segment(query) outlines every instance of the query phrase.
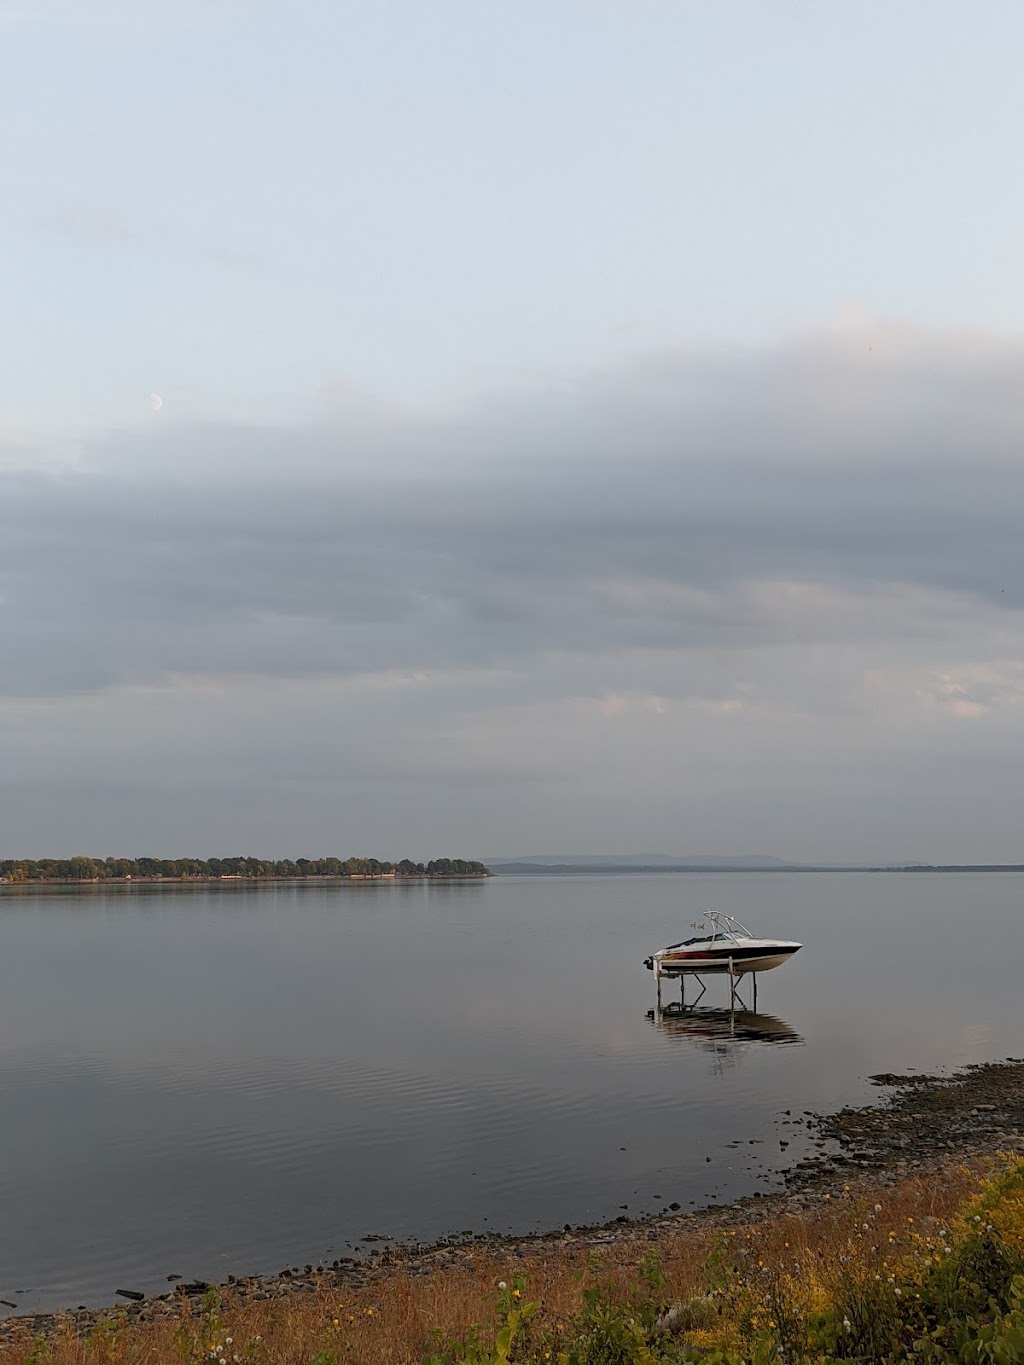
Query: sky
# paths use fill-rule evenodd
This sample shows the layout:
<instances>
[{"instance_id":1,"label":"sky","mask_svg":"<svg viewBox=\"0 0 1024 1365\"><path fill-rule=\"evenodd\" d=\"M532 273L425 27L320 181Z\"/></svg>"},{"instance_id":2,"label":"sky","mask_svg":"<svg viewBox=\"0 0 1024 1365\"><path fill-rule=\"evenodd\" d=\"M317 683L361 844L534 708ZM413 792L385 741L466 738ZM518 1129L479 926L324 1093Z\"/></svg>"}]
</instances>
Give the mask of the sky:
<instances>
[{"instance_id":1,"label":"sky","mask_svg":"<svg viewBox=\"0 0 1024 1365\"><path fill-rule=\"evenodd\" d=\"M805 861L1024 862L1019 814L1024 788L1024 93L1018 74L1024 9L1010 2L832 0L136 0L0 0L0 855L516 856L561 852L767 853Z\"/></svg>"}]
</instances>

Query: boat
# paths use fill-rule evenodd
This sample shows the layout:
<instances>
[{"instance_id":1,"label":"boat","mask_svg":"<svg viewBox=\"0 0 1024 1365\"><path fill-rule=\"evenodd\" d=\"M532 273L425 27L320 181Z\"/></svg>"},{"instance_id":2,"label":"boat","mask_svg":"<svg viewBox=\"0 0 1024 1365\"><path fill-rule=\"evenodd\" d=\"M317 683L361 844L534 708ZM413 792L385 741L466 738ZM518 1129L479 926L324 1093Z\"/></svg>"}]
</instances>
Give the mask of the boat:
<instances>
[{"instance_id":1,"label":"boat","mask_svg":"<svg viewBox=\"0 0 1024 1365\"><path fill-rule=\"evenodd\" d=\"M726 973L733 977L770 970L783 964L801 948L801 944L794 941L756 937L734 917L710 910L705 913L704 922L692 926L697 932L694 937L669 946L645 959L645 966L660 976L698 975Z\"/></svg>"}]
</instances>

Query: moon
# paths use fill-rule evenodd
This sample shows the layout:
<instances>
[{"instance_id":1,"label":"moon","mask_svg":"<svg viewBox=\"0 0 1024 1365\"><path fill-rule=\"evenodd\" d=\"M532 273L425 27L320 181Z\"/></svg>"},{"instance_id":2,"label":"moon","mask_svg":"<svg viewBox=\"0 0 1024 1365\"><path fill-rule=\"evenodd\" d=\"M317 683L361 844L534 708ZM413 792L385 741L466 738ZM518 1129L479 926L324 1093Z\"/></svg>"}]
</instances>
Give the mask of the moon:
<instances>
[{"instance_id":1,"label":"moon","mask_svg":"<svg viewBox=\"0 0 1024 1365\"><path fill-rule=\"evenodd\" d=\"M158 413L163 408L163 400L160 394L154 392L149 395L149 403L151 408L154 413Z\"/></svg>"}]
</instances>

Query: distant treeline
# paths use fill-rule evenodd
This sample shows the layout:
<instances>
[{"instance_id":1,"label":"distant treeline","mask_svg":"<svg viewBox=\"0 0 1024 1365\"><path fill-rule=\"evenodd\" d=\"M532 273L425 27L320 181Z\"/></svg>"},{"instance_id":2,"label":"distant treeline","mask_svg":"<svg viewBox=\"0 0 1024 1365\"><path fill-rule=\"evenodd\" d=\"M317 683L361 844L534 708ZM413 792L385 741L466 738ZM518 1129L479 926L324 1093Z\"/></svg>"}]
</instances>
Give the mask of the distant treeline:
<instances>
[{"instance_id":1,"label":"distant treeline","mask_svg":"<svg viewBox=\"0 0 1024 1365\"><path fill-rule=\"evenodd\" d=\"M266 880L286 879L347 878L360 879L403 878L484 877L492 874L483 863L472 860L440 858L424 864L404 859L398 863L358 857L284 860L264 860L251 857L158 859L149 857L100 859L80 855L65 859L0 860L0 880L10 883L57 881L158 880L203 880L226 879Z\"/></svg>"},{"instance_id":2,"label":"distant treeline","mask_svg":"<svg viewBox=\"0 0 1024 1365\"><path fill-rule=\"evenodd\" d=\"M946 873L967 872L1024 872L1024 864L985 864L933 865L913 864L898 867L874 868L870 870L875 871L918 872Z\"/></svg>"}]
</instances>

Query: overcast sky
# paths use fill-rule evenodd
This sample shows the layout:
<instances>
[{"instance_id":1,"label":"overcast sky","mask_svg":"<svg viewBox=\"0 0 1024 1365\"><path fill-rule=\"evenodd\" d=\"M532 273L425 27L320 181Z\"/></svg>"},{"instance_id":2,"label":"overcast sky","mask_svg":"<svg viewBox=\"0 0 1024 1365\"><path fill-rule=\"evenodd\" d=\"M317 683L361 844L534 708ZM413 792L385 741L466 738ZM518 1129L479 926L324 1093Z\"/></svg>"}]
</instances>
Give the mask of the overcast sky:
<instances>
[{"instance_id":1,"label":"overcast sky","mask_svg":"<svg viewBox=\"0 0 1024 1365\"><path fill-rule=\"evenodd\" d=\"M430 0L0 0L0 317L0 856L88 853L479 856L567 852L772 853L807 860L1024 861L1024 180L1024 9L1015 1L904 0Z\"/></svg>"}]
</instances>

